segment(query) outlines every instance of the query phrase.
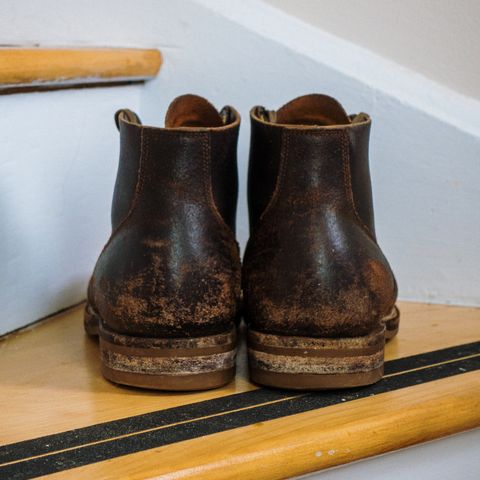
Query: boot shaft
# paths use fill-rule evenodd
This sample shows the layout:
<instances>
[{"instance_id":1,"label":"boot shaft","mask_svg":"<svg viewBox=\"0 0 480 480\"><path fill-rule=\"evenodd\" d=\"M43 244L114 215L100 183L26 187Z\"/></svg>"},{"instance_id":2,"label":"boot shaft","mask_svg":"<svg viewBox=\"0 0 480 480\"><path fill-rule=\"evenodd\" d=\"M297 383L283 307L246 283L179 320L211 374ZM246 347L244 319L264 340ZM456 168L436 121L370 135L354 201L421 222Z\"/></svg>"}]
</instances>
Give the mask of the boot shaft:
<instances>
[{"instance_id":1,"label":"boot shaft","mask_svg":"<svg viewBox=\"0 0 480 480\"><path fill-rule=\"evenodd\" d=\"M310 95L292 101L277 112L266 110L262 107L255 107L251 112L252 135L251 140L248 186L248 197L250 217L250 229L253 230L270 203L280 201L287 210L292 209L292 215L313 208L334 209L353 213L374 238L375 234L373 208L368 156L369 137L371 121L367 114L361 114L349 117L338 102L331 98L321 95Z\"/></svg>"},{"instance_id":2,"label":"boot shaft","mask_svg":"<svg viewBox=\"0 0 480 480\"><path fill-rule=\"evenodd\" d=\"M142 126L138 117L128 110L119 111L116 116L120 134L120 158L112 205L112 227L114 231L129 215L137 216L136 221L164 225L187 223L203 224L208 216L217 215L234 233L238 187L236 151L239 126L239 115L230 107L226 107L219 115L215 110L208 115L195 119L179 113L186 103L192 109L199 106L213 108L202 99L192 96L179 97L170 108L164 129ZM202 122L208 126L191 126Z\"/></svg>"}]
</instances>

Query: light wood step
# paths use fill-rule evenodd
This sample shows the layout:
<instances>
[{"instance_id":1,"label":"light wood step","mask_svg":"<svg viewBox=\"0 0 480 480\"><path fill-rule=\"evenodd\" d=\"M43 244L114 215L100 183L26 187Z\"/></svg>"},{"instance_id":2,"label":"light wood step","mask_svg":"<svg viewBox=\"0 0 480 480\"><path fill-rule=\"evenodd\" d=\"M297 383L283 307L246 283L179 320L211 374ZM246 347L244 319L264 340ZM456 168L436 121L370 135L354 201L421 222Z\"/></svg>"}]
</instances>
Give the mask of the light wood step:
<instances>
[{"instance_id":1,"label":"light wood step","mask_svg":"<svg viewBox=\"0 0 480 480\"><path fill-rule=\"evenodd\" d=\"M163 478L236 479L281 479L334 466L480 426L480 309L401 302L401 323L399 336L387 345L386 378L374 386L350 391L303 394L259 388L247 382L244 347L239 354L239 371L235 382L219 390L198 393L168 394L115 386L100 377L97 343L83 333L81 306L44 322L26 331L11 335L0 342L0 478L29 478L50 473L52 478Z\"/></svg>"}]
</instances>

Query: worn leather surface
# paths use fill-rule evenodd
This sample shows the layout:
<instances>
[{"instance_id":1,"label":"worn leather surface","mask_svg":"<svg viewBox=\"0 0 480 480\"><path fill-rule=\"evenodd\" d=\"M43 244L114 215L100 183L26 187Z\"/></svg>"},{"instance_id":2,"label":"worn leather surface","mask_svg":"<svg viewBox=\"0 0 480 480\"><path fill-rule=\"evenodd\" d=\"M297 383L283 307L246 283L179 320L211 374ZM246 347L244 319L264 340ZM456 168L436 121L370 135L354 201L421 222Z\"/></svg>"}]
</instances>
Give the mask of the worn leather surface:
<instances>
[{"instance_id":1,"label":"worn leather surface","mask_svg":"<svg viewBox=\"0 0 480 480\"><path fill-rule=\"evenodd\" d=\"M249 171L249 202L251 234L244 257L243 278L245 317L254 329L269 333L322 337L350 337L368 334L379 324L381 318L389 313L396 300L397 288L393 273L375 238L368 156L369 117L365 114L349 117L335 99L320 95L310 95L294 100L275 113L259 106L251 110L252 134Z\"/></svg>"},{"instance_id":2,"label":"worn leather surface","mask_svg":"<svg viewBox=\"0 0 480 480\"><path fill-rule=\"evenodd\" d=\"M112 235L99 258L89 285L88 304L110 329L128 335L171 338L217 334L230 329L237 315L240 295L240 261L234 230L237 190L236 148L240 118L232 108L226 107L220 114L204 99L189 94L174 100L167 114L165 129L142 126L133 112L122 111L117 115L121 142L121 153L112 209Z\"/></svg>"}]
</instances>

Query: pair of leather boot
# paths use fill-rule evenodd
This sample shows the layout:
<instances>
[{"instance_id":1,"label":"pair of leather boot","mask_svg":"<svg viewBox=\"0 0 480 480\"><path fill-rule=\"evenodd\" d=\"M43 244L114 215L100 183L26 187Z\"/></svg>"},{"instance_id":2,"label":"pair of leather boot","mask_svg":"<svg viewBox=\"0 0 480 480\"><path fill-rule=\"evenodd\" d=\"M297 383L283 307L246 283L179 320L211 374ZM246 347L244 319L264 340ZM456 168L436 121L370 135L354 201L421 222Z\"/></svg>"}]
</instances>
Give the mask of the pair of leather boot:
<instances>
[{"instance_id":1,"label":"pair of leather boot","mask_svg":"<svg viewBox=\"0 0 480 480\"><path fill-rule=\"evenodd\" d=\"M250 111L252 124L248 186L250 233L242 268L235 231L238 186L236 149L241 116L229 105L218 112L208 101L195 95L183 95L172 102L166 115L165 128L144 127L135 113L122 109L115 116L121 139L120 158L112 205L112 233L97 262L88 289L85 324L88 334L99 334L103 376L116 383L167 390L195 390L219 387L234 379L237 330L242 315L247 325L248 356L251 379L258 384L292 389L319 389L353 387L374 383L383 376L384 342L398 330L399 312L395 305L397 290L394 276L376 241L368 160L370 120L367 114L348 115L337 101L325 95L309 95L295 99L275 112L256 106Z\"/></svg>"}]
</instances>

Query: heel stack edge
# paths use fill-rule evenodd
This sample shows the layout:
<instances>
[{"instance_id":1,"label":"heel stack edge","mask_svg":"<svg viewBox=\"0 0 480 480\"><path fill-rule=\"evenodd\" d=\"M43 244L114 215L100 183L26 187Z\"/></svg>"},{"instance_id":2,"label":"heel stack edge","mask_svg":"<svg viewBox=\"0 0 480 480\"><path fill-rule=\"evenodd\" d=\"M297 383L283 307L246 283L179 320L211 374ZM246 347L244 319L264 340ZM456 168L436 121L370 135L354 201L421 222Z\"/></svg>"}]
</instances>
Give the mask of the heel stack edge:
<instances>
[{"instance_id":1,"label":"heel stack edge","mask_svg":"<svg viewBox=\"0 0 480 480\"><path fill-rule=\"evenodd\" d=\"M248 348L250 375L253 382L273 387L304 390L318 390L357 387L374 383L381 379L383 375L385 332L384 324L367 336L348 338L321 338L275 335L250 330L248 334Z\"/></svg>"},{"instance_id":2,"label":"heel stack edge","mask_svg":"<svg viewBox=\"0 0 480 480\"><path fill-rule=\"evenodd\" d=\"M236 343L236 326L232 327L230 331L221 334L199 337L171 338L149 338L120 334L109 329L87 305L85 312L84 323L86 332L90 335L99 335L99 342L102 374L107 379L115 383L143 388L174 391L203 390L217 388L229 383L235 377Z\"/></svg>"}]
</instances>

